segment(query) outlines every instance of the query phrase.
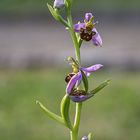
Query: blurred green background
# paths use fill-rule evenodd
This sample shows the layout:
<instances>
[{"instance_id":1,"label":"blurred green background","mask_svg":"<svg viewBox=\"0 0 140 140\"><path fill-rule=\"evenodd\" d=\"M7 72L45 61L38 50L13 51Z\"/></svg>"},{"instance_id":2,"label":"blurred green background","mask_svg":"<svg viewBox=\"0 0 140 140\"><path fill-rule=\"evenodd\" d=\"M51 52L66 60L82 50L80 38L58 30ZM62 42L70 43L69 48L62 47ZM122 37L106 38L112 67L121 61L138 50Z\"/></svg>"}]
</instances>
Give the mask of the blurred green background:
<instances>
[{"instance_id":1,"label":"blurred green background","mask_svg":"<svg viewBox=\"0 0 140 140\"><path fill-rule=\"evenodd\" d=\"M44 112L35 104L35 100L39 100L51 110L59 114L59 108L60 102L65 93L65 89L66 85L64 81L66 75L70 72L70 68L64 60L68 56L73 56L73 47L67 31L52 18L46 6L47 0L1 0L0 3L0 140L65 140L69 139L69 132L67 129L48 118ZM97 140L140 140L140 85L139 87L140 79L140 45L140 40L139 36L140 32L140 0L129 1L131 0L108 0L104 1L98 0L74 0L73 11L74 22L82 21L85 12L92 11L99 22L97 27L101 34L104 42L102 48L93 47L92 43L84 43L82 49L82 64L87 66L96 63L102 63L105 68L93 74L90 78L90 87L91 89L95 87L103 81L110 78L112 80L111 84L93 98L88 101L83 106L80 128L79 139L90 132L92 132ZM74 112L74 103L71 103L72 105L70 112L73 120ZM50 0L49 3L54 3Z\"/></svg>"},{"instance_id":2,"label":"blurred green background","mask_svg":"<svg viewBox=\"0 0 140 140\"><path fill-rule=\"evenodd\" d=\"M82 9L92 8L93 10L93 6L95 10L104 11L129 11L133 10L133 12L138 11L140 10L139 8L140 6L140 1L138 0L119 0L105 0L107 1L91 0L86 1L84 0L74 0L74 4L75 3L73 7L75 11L79 11L80 9L84 10ZM0 11L5 13L14 12L19 14L22 13L26 13L30 14L27 12L42 12L46 11L46 2L54 3L53 2L52 0L17 0L1 0L0 3Z\"/></svg>"}]
</instances>

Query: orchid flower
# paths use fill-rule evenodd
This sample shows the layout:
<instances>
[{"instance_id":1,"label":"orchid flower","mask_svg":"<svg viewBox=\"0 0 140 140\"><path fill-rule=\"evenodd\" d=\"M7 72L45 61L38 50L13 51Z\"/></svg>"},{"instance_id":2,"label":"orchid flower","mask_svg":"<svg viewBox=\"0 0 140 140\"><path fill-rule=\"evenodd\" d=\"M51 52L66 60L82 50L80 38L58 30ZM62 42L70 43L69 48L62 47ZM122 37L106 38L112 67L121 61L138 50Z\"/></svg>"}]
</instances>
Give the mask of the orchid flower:
<instances>
[{"instance_id":1,"label":"orchid flower","mask_svg":"<svg viewBox=\"0 0 140 140\"><path fill-rule=\"evenodd\" d=\"M102 46L102 39L100 35L97 30L96 31L95 24L98 22L94 22L94 18L92 14L93 13L86 13L85 15L85 19L83 23L78 22L80 23L74 25L74 31L80 34L80 38L85 41L89 41L92 40L93 44L96 46Z\"/></svg>"},{"instance_id":2,"label":"orchid flower","mask_svg":"<svg viewBox=\"0 0 140 140\"><path fill-rule=\"evenodd\" d=\"M72 77L68 83L66 90L66 93L70 94L71 92L71 91L76 84L77 83L78 83L77 86L79 85L82 79L82 70L84 72L87 77L93 72L96 71L102 67L104 66L100 64L96 64L94 65L93 65L89 67L85 68L86 67L81 67L79 68L77 73L74 75Z\"/></svg>"},{"instance_id":3,"label":"orchid flower","mask_svg":"<svg viewBox=\"0 0 140 140\"><path fill-rule=\"evenodd\" d=\"M81 102L86 100L93 96L92 94L88 94L86 91L82 90L74 90L74 87L79 87L77 86L81 83L83 76L83 72L87 78L92 72L96 71L102 67L104 66L100 64L91 65L93 66L87 67L88 68L78 66L78 65L74 59L70 57L69 59L74 62L72 62L73 73L69 74L66 78L65 80L67 80L67 84L68 82L66 89L66 93L69 94L70 98L75 102Z\"/></svg>"}]
</instances>

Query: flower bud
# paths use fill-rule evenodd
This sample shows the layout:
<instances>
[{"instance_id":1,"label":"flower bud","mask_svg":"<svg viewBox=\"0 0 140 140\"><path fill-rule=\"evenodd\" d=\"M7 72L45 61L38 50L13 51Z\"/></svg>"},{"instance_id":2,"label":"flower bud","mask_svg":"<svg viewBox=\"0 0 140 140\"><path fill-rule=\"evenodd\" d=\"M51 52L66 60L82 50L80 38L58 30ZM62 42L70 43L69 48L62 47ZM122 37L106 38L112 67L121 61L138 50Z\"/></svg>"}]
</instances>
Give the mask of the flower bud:
<instances>
[{"instance_id":1,"label":"flower bud","mask_svg":"<svg viewBox=\"0 0 140 140\"><path fill-rule=\"evenodd\" d=\"M81 140L88 140L88 138L89 137L85 136L84 137L83 136Z\"/></svg>"},{"instance_id":2,"label":"flower bud","mask_svg":"<svg viewBox=\"0 0 140 140\"><path fill-rule=\"evenodd\" d=\"M59 9L63 7L64 5L64 0L55 0L54 3L53 7Z\"/></svg>"}]
</instances>

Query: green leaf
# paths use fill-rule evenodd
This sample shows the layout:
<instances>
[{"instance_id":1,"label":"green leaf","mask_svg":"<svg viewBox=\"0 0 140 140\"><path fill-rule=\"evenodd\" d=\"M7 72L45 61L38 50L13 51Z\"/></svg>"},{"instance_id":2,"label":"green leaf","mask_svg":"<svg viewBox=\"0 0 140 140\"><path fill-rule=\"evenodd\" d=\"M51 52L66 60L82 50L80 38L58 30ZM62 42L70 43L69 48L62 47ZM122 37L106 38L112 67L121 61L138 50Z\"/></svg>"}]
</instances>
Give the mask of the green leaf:
<instances>
[{"instance_id":1,"label":"green leaf","mask_svg":"<svg viewBox=\"0 0 140 140\"><path fill-rule=\"evenodd\" d=\"M84 86L86 93L88 90L88 81L87 77L83 71L81 69L82 77L82 78Z\"/></svg>"},{"instance_id":2,"label":"green leaf","mask_svg":"<svg viewBox=\"0 0 140 140\"><path fill-rule=\"evenodd\" d=\"M108 85L109 85L109 84L111 80L107 80L102 83L97 87L93 90L88 93L95 94L101 90Z\"/></svg>"},{"instance_id":3,"label":"green leaf","mask_svg":"<svg viewBox=\"0 0 140 140\"><path fill-rule=\"evenodd\" d=\"M70 99L69 96L66 94L63 98L61 102L61 106L60 110L61 108L61 113L62 117L64 120L65 125L70 129L72 130L72 127L69 115Z\"/></svg>"},{"instance_id":4,"label":"green leaf","mask_svg":"<svg viewBox=\"0 0 140 140\"><path fill-rule=\"evenodd\" d=\"M53 7L47 3L48 8L53 17L58 21L59 21L59 16Z\"/></svg>"},{"instance_id":5,"label":"green leaf","mask_svg":"<svg viewBox=\"0 0 140 140\"><path fill-rule=\"evenodd\" d=\"M55 19L56 20L62 23L64 26L69 27L69 26L66 20L64 20L62 16L60 14L58 10L53 8L52 6L47 3L47 6L50 12Z\"/></svg>"},{"instance_id":6,"label":"green leaf","mask_svg":"<svg viewBox=\"0 0 140 140\"><path fill-rule=\"evenodd\" d=\"M38 105L46 112L49 117L64 125L65 125L63 120L62 117L59 116L47 109L41 102L37 101L36 100L36 104L40 104Z\"/></svg>"}]
</instances>

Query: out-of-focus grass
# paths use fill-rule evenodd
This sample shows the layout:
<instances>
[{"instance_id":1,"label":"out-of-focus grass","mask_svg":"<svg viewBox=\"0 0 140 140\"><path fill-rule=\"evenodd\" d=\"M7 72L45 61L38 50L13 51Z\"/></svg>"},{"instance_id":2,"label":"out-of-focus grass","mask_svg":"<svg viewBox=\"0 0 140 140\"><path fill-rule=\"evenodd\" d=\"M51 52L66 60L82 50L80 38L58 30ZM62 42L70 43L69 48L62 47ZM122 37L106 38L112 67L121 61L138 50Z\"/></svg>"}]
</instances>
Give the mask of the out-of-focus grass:
<instances>
[{"instance_id":1,"label":"out-of-focus grass","mask_svg":"<svg viewBox=\"0 0 140 140\"><path fill-rule=\"evenodd\" d=\"M48 118L42 110L35 104L35 100L39 100L43 103L54 112L59 113L59 106L61 99L65 93L65 84L63 79L66 77L62 74L66 71L56 70L48 70L44 71L19 71L15 72L10 71L0 72L0 139L5 140L56 140L67 140L69 134L67 129ZM140 88L139 84L140 82L140 73L116 73L114 72L109 74L105 72L104 73L98 72L93 76L92 74L90 80L94 79L93 82L91 80L90 88L97 85L104 80L109 76L112 80L111 84L93 98L88 101L83 106L80 131L80 136L85 135L89 132L93 131L97 140L136 140L140 140L140 92L139 94ZM74 103L72 103L71 114L74 108Z\"/></svg>"}]
</instances>

